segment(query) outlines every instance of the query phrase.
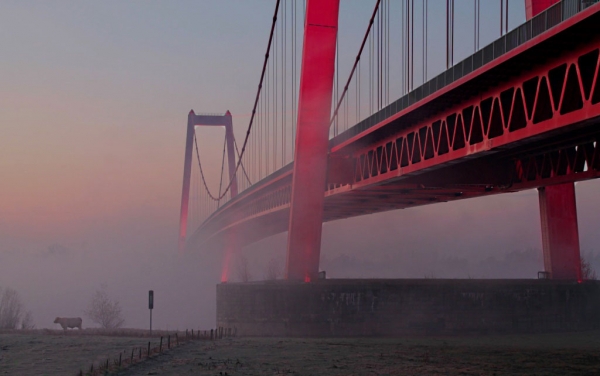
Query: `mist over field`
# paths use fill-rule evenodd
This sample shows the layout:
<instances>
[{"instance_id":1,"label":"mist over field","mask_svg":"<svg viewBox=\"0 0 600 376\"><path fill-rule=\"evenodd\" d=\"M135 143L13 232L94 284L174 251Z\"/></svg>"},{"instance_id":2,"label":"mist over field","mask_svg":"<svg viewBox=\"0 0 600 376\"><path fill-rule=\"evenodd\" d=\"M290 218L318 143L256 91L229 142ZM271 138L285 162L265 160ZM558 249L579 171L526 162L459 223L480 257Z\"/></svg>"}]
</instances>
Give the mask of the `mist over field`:
<instances>
[{"instance_id":1,"label":"mist over field","mask_svg":"<svg viewBox=\"0 0 600 376\"><path fill-rule=\"evenodd\" d=\"M120 301L127 327L148 328L147 290L155 290L155 308L153 312L153 326L158 329L211 328L215 322L215 285L219 283L222 263L220 252L201 249L182 255L175 253L176 233L173 217L138 220L131 232L109 226L98 226L86 237L64 238L61 243L37 244L2 233L0 245L0 286L14 288L19 292L26 308L32 311L35 325L40 328L56 328L52 322L55 316L82 316L86 327L95 326L83 315L94 291L105 284L110 296ZM485 198L433 205L328 223L324 225L321 268L332 278L536 278L538 271L543 270L537 191L528 191ZM595 227L600 219L597 205L586 205L597 196L598 184L594 182L577 183L579 221L582 255L600 272L599 236ZM242 254L247 258L251 280L261 280L267 278L267 266L273 259L282 274L285 263L286 234L281 234L246 247ZM238 256L232 262L231 281L240 280Z\"/></svg>"}]
</instances>

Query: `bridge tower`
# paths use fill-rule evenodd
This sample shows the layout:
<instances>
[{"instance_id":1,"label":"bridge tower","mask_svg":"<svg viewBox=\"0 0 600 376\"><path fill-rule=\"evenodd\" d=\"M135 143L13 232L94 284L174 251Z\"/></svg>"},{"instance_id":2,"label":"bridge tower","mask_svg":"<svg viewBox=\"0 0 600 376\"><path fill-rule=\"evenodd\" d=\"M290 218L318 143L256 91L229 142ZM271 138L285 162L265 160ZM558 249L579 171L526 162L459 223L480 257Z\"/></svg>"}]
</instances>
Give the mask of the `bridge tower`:
<instances>
[{"instance_id":1,"label":"bridge tower","mask_svg":"<svg viewBox=\"0 0 600 376\"><path fill-rule=\"evenodd\" d=\"M231 198L237 196L238 192L237 180L235 174L236 164L234 150L234 138L231 113L228 111L223 115L197 115L191 109L188 115L185 152L184 159L184 169L180 216L180 226L178 247L179 252L183 252L185 248L187 227L189 198L191 171L194 138L196 126L225 126L225 133L228 162L228 169L230 181L230 186Z\"/></svg>"},{"instance_id":2,"label":"bridge tower","mask_svg":"<svg viewBox=\"0 0 600 376\"><path fill-rule=\"evenodd\" d=\"M582 278L575 191L574 183L572 182L538 188L542 233L542 242L545 271L549 273L551 279L570 279L580 281ZM534 17L560 0L525 0L526 16L528 20Z\"/></svg>"},{"instance_id":3,"label":"bridge tower","mask_svg":"<svg viewBox=\"0 0 600 376\"><path fill-rule=\"evenodd\" d=\"M339 10L339 0L307 0L301 74L299 89L297 128L296 136L288 238L286 268L286 279L310 281L316 278L319 267L324 197L323 193L326 183L329 127L330 122Z\"/></svg>"}]
</instances>

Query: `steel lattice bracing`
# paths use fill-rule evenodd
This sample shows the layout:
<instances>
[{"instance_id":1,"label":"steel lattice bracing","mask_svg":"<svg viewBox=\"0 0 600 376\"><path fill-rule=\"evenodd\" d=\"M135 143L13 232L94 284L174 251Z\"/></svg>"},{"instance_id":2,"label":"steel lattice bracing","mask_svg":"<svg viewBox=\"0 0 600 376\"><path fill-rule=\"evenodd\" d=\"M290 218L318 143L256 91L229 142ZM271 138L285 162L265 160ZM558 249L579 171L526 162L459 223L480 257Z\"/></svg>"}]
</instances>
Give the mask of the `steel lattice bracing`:
<instances>
[{"instance_id":1,"label":"steel lattice bracing","mask_svg":"<svg viewBox=\"0 0 600 376\"><path fill-rule=\"evenodd\" d=\"M560 184L596 178L600 176L600 158L598 141L600 137L600 95L599 64L600 38L596 30L600 19L600 8L598 4L566 17L554 27L533 36L529 34L535 25L515 36L523 40L508 51L508 44L502 45L500 56L465 74L453 73L454 80L425 96L423 89L399 109L382 109L366 127L362 124L331 140L327 165L327 186L323 188L323 222L384 211ZM246 190L210 216L194 234L189 243L222 243L235 232L243 245L288 230L294 164L292 163ZM549 16L532 20L548 20Z\"/></svg>"},{"instance_id":2,"label":"steel lattice bracing","mask_svg":"<svg viewBox=\"0 0 600 376\"><path fill-rule=\"evenodd\" d=\"M518 143L553 131L560 132L562 128L587 121L600 115L600 87L593 87L598 75L598 61L600 42L597 38L593 42L537 69L533 72L514 79L503 85L495 87L460 105L422 122L417 122L409 127L351 154L355 168L353 186L358 188L364 185L371 185L434 167L439 168L444 164L462 158L499 151L507 147L516 147Z\"/></svg>"}]
</instances>

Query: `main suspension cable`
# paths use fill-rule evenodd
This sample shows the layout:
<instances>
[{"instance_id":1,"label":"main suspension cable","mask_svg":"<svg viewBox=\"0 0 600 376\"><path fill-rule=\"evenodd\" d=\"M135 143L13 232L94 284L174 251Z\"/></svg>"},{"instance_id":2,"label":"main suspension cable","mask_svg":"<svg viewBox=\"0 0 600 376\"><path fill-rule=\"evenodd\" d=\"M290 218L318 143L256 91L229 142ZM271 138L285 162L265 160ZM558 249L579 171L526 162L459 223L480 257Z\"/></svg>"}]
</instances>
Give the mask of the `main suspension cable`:
<instances>
[{"instance_id":1,"label":"main suspension cable","mask_svg":"<svg viewBox=\"0 0 600 376\"><path fill-rule=\"evenodd\" d=\"M369 22L367 30L363 39L358 53L348 79L345 86L341 96L338 100L334 113L330 121L329 127L333 123L338 114L339 109L346 94L354 73L360 60L361 55L368 38L376 16L378 12L378 10L381 0L377 0L374 10Z\"/></svg>"},{"instance_id":2,"label":"main suspension cable","mask_svg":"<svg viewBox=\"0 0 600 376\"><path fill-rule=\"evenodd\" d=\"M243 163L241 163L241 167L244 174L249 184L252 185L251 181L249 178ZM238 156L238 160L241 160L241 156L239 151L238 149L237 142L234 137L234 145Z\"/></svg>"},{"instance_id":3,"label":"main suspension cable","mask_svg":"<svg viewBox=\"0 0 600 376\"><path fill-rule=\"evenodd\" d=\"M254 119L256 114L256 110L260 96L266 69L269 58L269 54L273 38L274 30L276 25L278 12L280 3L280 0L277 0L274 13L269 39L259 83L249 123L242 148L233 175L234 176L236 175L241 165L242 158L245 152L250 134L252 129ZM223 198L230 191L233 179L230 179L229 183L222 193L216 196L211 193L207 186L201 165L198 151L196 143L196 148L197 156L203 183L206 190L211 199L217 201Z\"/></svg>"}]
</instances>

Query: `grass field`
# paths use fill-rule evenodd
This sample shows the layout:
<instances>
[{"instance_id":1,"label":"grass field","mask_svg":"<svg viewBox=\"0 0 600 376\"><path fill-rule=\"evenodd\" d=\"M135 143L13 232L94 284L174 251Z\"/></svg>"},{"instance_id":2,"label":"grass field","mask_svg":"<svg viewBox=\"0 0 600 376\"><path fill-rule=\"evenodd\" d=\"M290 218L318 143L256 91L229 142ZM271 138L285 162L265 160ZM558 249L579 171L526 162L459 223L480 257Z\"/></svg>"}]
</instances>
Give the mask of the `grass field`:
<instances>
[{"instance_id":1,"label":"grass field","mask_svg":"<svg viewBox=\"0 0 600 376\"><path fill-rule=\"evenodd\" d=\"M191 343L172 352L133 367L119 375L349 375L600 375L600 332L589 333L521 336L497 336L470 338L418 338L376 339L370 338L348 339L302 339L242 338L220 341L213 344Z\"/></svg>"},{"instance_id":2,"label":"grass field","mask_svg":"<svg viewBox=\"0 0 600 376\"><path fill-rule=\"evenodd\" d=\"M15 331L0 331L0 375L76 375L80 369L89 370L92 363L97 365L101 362L118 357L120 353L129 354L133 348L146 347L149 340L157 345L157 337L147 338L144 331L136 330L122 330L111 332L104 332L97 329L69 330L65 333L61 330L43 330ZM160 336L160 332L155 334Z\"/></svg>"},{"instance_id":3,"label":"grass field","mask_svg":"<svg viewBox=\"0 0 600 376\"><path fill-rule=\"evenodd\" d=\"M230 338L217 341L193 341L122 370L117 375L362 375L600 375L600 332L447 338L433 337L405 338L340 338L298 339L268 338ZM75 375L80 368L87 367L94 361L117 357L119 352L147 344L148 338L125 336L107 336L90 333L70 332L66 335L51 331L40 331L26 334L0 333L0 375Z\"/></svg>"}]
</instances>

